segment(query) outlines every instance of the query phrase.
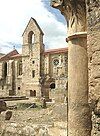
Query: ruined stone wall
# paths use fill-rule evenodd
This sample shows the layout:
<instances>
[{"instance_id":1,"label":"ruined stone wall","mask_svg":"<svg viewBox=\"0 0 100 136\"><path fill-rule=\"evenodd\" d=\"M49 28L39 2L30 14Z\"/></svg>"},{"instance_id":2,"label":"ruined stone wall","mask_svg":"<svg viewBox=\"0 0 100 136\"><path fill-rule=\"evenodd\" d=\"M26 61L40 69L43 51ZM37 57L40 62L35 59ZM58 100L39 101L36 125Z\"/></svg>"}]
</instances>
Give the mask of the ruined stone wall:
<instances>
[{"instance_id":1,"label":"ruined stone wall","mask_svg":"<svg viewBox=\"0 0 100 136\"><path fill-rule=\"evenodd\" d=\"M68 64L68 54L66 53L61 53L55 54L56 53L52 54L49 54L45 55L45 71L44 69L45 73L45 74L49 74L50 77L54 78L63 77L63 76L67 77L68 73L67 62Z\"/></svg>"},{"instance_id":2,"label":"ruined stone wall","mask_svg":"<svg viewBox=\"0 0 100 136\"><path fill-rule=\"evenodd\" d=\"M92 114L93 114L92 118L93 126L92 132L92 136L99 136L100 134L100 0L88 0L87 3L87 30L88 34L87 37L87 41L88 47L87 45L88 53L88 60L89 76L89 102L92 109Z\"/></svg>"},{"instance_id":3,"label":"ruined stone wall","mask_svg":"<svg viewBox=\"0 0 100 136\"><path fill-rule=\"evenodd\" d=\"M49 98L55 100L57 102L63 102L67 91L67 84L68 70L67 65L68 67L68 54L66 52L64 53L59 52L59 53L56 54L56 53L49 54L49 53L45 55L45 74L49 76L46 77L45 86L46 84L45 88L48 87L49 94ZM50 87L53 83L55 84L55 88L50 88ZM49 81L50 78L51 78L53 79Z\"/></svg>"},{"instance_id":4,"label":"ruined stone wall","mask_svg":"<svg viewBox=\"0 0 100 136\"><path fill-rule=\"evenodd\" d=\"M11 76L12 72L11 71L11 66L10 68L11 64L10 66L11 62L12 61L1 61L0 66L1 64L0 69L0 96L8 96L9 95L9 91L8 91L11 86ZM5 76L5 70L4 66L5 62L7 65L7 71L6 75L7 74L5 78L4 74Z\"/></svg>"},{"instance_id":5,"label":"ruined stone wall","mask_svg":"<svg viewBox=\"0 0 100 136\"><path fill-rule=\"evenodd\" d=\"M3 70L4 70L3 66L3 63L5 63L5 61L2 61L0 64L0 96L4 96L15 95L20 95L20 92L18 88L19 87L21 88L22 75L19 76L18 71L18 65L17 65L19 61L21 61L22 58L18 59L14 59L12 60L10 59L6 61L7 65L7 74L6 78L3 78L3 73L4 75Z\"/></svg>"}]
</instances>

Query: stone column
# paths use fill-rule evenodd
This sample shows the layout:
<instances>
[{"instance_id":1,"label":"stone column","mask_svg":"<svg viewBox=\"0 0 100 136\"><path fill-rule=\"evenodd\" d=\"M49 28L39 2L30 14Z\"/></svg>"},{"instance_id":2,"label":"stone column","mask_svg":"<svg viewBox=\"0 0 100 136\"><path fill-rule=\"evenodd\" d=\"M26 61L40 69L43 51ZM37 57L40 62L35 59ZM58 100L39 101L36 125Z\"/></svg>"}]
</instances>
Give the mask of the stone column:
<instances>
[{"instance_id":1,"label":"stone column","mask_svg":"<svg viewBox=\"0 0 100 136\"><path fill-rule=\"evenodd\" d=\"M68 39L69 47L68 54L69 58L68 59L68 136L90 136L91 134L91 127L90 112L88 102L88 68L87 70L88 64L87 52L86 48L87 46L87 42L86 38L87 36L85 32L81 32L83 33L79 33L69 36Z\"/></svg>"},{"instance_id":2,"label":"stone column","mask_svg":"<svg viewBox=\"0 0 100 136\"><path fill-rule=\"evenodd\" d=\"M89 107L88 102L88 65L87 50L87 46L86 21L86 9L85 0L63 0L61 1L57 0L53 0L52 5L54 8L58 8L64 16L67 22L68 28L68 39L67 37L68 45L68 136L90 136L91 134L91 116Z\"/></svg>"}]
</instances>

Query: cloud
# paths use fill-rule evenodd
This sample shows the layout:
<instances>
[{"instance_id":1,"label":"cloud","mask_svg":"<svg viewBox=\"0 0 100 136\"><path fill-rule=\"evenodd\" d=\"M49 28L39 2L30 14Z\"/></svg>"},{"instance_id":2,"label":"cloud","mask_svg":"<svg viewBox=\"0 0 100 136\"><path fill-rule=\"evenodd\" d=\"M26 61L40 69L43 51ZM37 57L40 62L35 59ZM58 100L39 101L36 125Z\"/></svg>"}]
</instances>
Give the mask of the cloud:
<instances>
[{"instance_id":1,"label":"cloud","mask_svg":"<svg viewBox=\"0 0 100 136\"><path fill-rule=\"evenodd\" d=\"M66 26L64 22L59 20L61 20L61 17L56 16L56 12L55 10L54 15L52 10L47 8L44 2L40 0L12 0L6 1L8 0L2 0L0 4L0 51L4 53L6 53L13 49L13 44L15 45L17 49L21 51L22 39L22 37L21 36L28 22L31 17L35 18L43 31L45 35L44 36L44 43L47 49L48 48L54 48L65 47L66 45L65 39L66 37ZM58 15L60 16L60 14Z\"/></svg>"},{"instance_id":2,"label":"cloud","mask_svg":"<svg viewBox=\"0 0 100 136\"><path fill-rule=\"evenodd\" d=\"M4 53L4 54L9 52L12 51L16 46L18 51L20 54L22 49L21 48L21 44L19 42L19 44L12 42L6 42L2 40L0 40L0 52Z\"/></svg>"}]
</instances>

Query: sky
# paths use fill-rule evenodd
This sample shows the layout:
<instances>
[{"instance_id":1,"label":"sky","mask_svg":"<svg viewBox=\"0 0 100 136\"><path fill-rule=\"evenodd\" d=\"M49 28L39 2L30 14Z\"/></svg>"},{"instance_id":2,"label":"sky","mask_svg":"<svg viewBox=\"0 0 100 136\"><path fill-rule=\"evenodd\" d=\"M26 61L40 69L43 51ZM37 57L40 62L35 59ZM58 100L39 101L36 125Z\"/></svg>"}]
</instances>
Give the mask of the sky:
<instances>
[{"instance_id":1,"label":"sky","mask_svg":"<svg viewBox=\"0 0 100 136\"><path fill-rule=\"evenodd\" d=\"M45 45L46 50L47 49L62 48L67 46L66 40L65 40L67 36L67 29L66 22L64 18L61 14L60 11L51 7L50 6L50 0L0 0L0 52L3 53L7 53L13 50L14 47L21 53L23 41L22 40L22 34L26 27L26 26L32 16L35 19L43 31L44 33L44 39L43 41Z\"/></svg>"}]
</instances>

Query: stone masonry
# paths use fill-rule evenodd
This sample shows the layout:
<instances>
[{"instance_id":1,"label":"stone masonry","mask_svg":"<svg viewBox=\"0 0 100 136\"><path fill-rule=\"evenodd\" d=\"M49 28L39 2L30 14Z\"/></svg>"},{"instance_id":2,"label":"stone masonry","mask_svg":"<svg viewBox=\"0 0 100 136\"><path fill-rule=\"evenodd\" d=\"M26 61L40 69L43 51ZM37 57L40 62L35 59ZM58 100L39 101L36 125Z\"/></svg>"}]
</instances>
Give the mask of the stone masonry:
<instances>
[{"instance_id":1,"label":"stone masonry","mask_svg":"<svg viewBox=\"0 0 100 136\"><path fill-rule=\"evenodd\" d=\"M88 60L89 76L89 102L91 107L92 113L92 119L93 123L92 136L99 136L100 134L100 0L87 0L87 32L88 32L87 39Z\"/></svg>"}]
</instances>

